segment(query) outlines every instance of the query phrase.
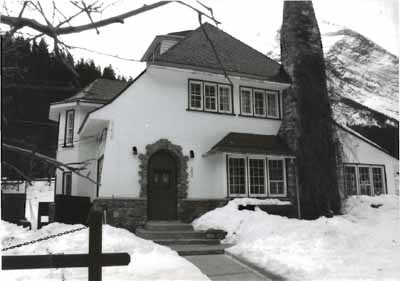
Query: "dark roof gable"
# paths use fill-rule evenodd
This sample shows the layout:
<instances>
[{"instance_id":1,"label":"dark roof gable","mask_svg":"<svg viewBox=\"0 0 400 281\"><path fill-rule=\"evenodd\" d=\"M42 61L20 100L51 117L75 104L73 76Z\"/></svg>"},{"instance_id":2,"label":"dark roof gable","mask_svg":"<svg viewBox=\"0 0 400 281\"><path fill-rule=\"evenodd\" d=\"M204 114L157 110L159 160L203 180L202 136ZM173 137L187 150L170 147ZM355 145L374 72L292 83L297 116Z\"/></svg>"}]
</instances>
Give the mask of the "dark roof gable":
<instances>
[{"instance_id":1,"label":"dark roof gable","mask_svg":"<svg viewBox=\"0 0 400 281\"><path fill-rule=\"evenodd\" d=\"M218 71L222 71L221 66L215 54L212 46L206 36L204 30L212 42L225 69L228 73L238 75L243 74L272 81L289 83L290 80L280 64L254 49L216 27L208 23L204 23L203 25L192 32L185 32L186 37L177 44L155 59L152 63L162 65L174 65L178 67L184 67L188 68L192 67L208 69Z\"/></svg>"},{"instance_id":2,"label":"dark roof gable","mask_svg":"<svg viewBox=\"0 0 400 281\"><path fill-rule=\"evenodd\" d=\"M82 100L96 102L100 103L104 103L110 100L120 93L129 83L124 81L118 80L113 80L101 78L98 78L87 86L82 90L73 96L62 101L63 102L68 102Z\"/></svg>"}]
</instances>

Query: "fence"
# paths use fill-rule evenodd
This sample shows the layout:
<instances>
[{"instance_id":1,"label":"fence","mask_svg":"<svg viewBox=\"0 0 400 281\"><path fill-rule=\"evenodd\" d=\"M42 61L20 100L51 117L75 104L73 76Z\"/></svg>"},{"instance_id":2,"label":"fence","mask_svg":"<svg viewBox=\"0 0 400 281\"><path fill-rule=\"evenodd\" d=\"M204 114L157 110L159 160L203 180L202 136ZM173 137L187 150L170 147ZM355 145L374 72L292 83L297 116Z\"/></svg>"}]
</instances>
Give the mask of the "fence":
<instances>
[{"instance_id":1,"label":"fence","mask_svg":"<svg viewBox=\"0 0 400 281\"><path fill-rule=\"evenodd\" d=\"M3 256L2 257L2 270L25 269L60 268L81 267L88 267L88 281L102 281L102 266L117 266L128 265L130 262L130 256L126 253L102 253L102 214L98 212L92 212L89 221L90 228L89 231L89 253L87 254L38 255ZM10 247L8 249L19 247L32 243L33 241ZM49 237L37 240L33 242L39 242L50 238ZM51 235L57 237L61 235ZM79 232L80 229L74 230ZM6 248L1 251L7 250Z\"/></svg>"},{"instance_id":2,"label":"fence","mask_svg":"<svg viewBox=\"0 0 400 281\"><path fill-rule=\"evenodd\" d=\"M90 198L88 197L73 196L61 195L56 195L55 200L55 221L70 224L86 224L89 213L91 206Z\"/></svg>"},{"instance_id":3,"label":"fence","mask_svg":"<svg viewBox=\"0 0 400 281\"><path fill-rule=\"evenodd\" d=\"M26 226L30 226L30 223L26 219L25 215L26 201L26 193L2 193L1 202L1 219L6 221L20 225Z\"/></svg>"}]
</instances>

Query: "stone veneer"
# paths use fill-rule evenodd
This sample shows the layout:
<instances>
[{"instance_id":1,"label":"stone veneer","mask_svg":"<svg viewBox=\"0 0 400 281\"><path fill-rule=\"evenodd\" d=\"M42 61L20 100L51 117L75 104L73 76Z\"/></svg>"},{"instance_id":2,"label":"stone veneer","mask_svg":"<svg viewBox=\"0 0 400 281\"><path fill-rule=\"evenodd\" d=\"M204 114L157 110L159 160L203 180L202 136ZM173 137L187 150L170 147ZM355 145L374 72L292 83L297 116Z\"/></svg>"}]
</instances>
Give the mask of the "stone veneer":
<instances>
[{"instance_id":1,"label":"stone veneer","mask_svg":"<svg viewBox=\"0 0 400 281\"><path fill-rule=\"evenodd\" d=\"M177 165L177 184L178 200L187 197L188 182L187 163L189 159L188 156L184 156L182 151L182 147L177 145L172 144L168 139L161 139L154 143L155 144L146 145L146 154L139 154L140 165L139 166L139 175L140 179L139 181L141 189L140 190L140 198L147 198L148 172L148 166L151 156L155 153L159 151L165 150L171 153L175 157Z\"/></svg>"}]
</instances>

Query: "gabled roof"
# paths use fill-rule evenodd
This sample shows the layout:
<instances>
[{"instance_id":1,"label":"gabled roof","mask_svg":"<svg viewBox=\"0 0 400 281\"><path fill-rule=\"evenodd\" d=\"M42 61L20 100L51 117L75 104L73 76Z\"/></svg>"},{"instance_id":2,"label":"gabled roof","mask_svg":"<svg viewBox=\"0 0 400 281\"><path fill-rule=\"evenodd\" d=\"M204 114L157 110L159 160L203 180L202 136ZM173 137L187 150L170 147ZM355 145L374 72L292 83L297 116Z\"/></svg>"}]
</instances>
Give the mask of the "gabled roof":
<instances>
[{"instance_id":1,"label":"gabled roof","mask_svg":"<svg viewBox=\"0 0 400 281\"><path fill-rule=\"evenodd\" d=\"M74 101L88 101L100 103L106 103L120 93L128 84L128 82L117 80L113 80L100 78L97 79L73 96L62 101L62 103Z\"/></svg>"},{"instance_id":2,"label":"gabled roof","mask_svg":"<svg viewBox=\"0 0 400 281\"><path fill-rule=\"evenodd\" d=\"M279 136L273 135L267 135L253 134L232 132L228 134L208 151L206 154L212 154L217 152L240 153L271 155L293 156L294 154L290 150L286 144Z\"/></svg>"},{"instance_id":3,"label":"gabled roof","mask_svg":"<svg viewBox=\"0 0 400 281\"><path fill-rule=\"evenodd\" d=\"M192 32L187 31L178 33L180 35L185 37L178 43L161 55L156 57L150 64L172 66L191 69L198 69L209 70L220 73L224 73L222 67L214 51L214 48L220 59L225 70L232 75L245 76L273 81L277 82L290 83L289 77L285 72L280 64L254 49L209 23L205 23L201 26Z\"/></svg>"}]
</instances>

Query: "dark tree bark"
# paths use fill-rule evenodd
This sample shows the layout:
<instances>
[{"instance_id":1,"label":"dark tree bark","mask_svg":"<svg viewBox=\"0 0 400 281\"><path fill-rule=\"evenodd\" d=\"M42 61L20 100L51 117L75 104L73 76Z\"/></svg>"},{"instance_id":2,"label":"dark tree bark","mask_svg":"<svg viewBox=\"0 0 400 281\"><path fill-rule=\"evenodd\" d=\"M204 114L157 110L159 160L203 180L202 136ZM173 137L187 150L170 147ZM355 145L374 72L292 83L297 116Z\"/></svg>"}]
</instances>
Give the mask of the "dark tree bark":
<instances>
[{"instance_id":1,"label":"dark tree bark","mask_svg":"<svg viewBox=\"0 0 400 281\"><path fill-rule=\"evenodd\" d=\"M281 31L281 54L282 64L292 80L292 85L286 92L284 96L284 117L282 126L279 133L286 141L296 155L300 190L300 199L303 218L315 218L321 216L330 216L340 211L340 202L338 172L341 157L339 141L336 136L327 89L324 57L322 47L320 32L311 1L284 1L283 20Z\"/></svg>"}]
</instances>

